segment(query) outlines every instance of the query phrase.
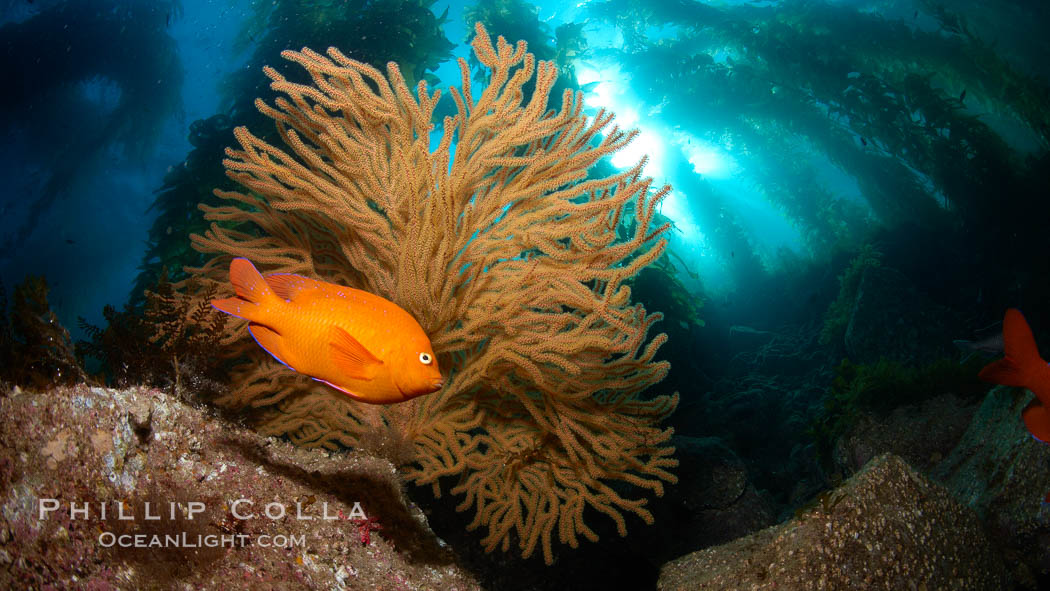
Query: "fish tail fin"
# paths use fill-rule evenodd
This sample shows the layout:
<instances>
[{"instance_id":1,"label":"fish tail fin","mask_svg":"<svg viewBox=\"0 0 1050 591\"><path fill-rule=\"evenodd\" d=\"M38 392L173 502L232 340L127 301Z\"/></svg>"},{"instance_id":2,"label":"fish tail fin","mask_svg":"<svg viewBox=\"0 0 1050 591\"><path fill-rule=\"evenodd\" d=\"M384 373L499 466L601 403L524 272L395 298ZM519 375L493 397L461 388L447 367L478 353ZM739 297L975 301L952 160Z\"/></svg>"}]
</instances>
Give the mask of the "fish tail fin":
<instances>
[{"instance_id":1,"label":"fish tail fin","mask_svg":"<svg viewBox=\"0 0 1050 591\"><path fill-rule=\"evenodd\" d=\"M245 258L236 258L230 264L230 279L237 297L211 300L212 306L225 313L254 322L260 321L263 314L263 308L284 302L274 292L251 262Z\"/></svg>"},{"instance_id":2,"label":"fish tail fin","mask_svg":"<svg viewBox=\"0 0 1050 591\"><path fill-rule=\"evenodd\" d=\"M1040 356L1030 327L1019 310L1012 308L1006 311L1003 326L1003 334L1005 357L986 366L979 372L979 377L983 380L1009 386L1030 388L1039 375L1039 371L1047 364Z\"/></svg>"}]
</instances>

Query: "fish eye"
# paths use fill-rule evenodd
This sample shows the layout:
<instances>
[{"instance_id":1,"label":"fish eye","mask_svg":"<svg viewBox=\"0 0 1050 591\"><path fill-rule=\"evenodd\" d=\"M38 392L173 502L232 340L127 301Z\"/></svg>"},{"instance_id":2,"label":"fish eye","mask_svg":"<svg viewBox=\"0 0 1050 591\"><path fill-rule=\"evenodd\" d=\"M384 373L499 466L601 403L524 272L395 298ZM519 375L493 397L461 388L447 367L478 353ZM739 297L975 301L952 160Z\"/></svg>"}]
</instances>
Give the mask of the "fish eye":
<instances>
[{"instance_id":1,"label":"fish eye","mask_svg":"<svg viewBox=\"0 0 1050 591\"><path fill-rule=\"evenodd\" d=\"M428 353L422 351L419 355L419 361L425 365L429 365L433 362L433 357Z\"/></svg>"}]
</instances>

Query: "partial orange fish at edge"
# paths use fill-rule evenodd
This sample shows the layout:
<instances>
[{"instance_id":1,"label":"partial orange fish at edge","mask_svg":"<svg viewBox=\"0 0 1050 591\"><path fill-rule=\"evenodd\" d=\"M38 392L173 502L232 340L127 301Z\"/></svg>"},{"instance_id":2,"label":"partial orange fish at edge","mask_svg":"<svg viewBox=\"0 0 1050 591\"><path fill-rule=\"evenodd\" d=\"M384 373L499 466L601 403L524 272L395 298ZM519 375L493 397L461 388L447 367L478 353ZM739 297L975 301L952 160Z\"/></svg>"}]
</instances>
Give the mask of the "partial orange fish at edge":
<instances>
[{"instance_id":1,"label":"partial orange fish at edge","mask_svg":"<svg viewBox=\"0 0 1050 591\"><path fill-rule=\"evenodd\" d=\"M983 380L1009 386L1028 388L1036 395L1036 399L1021 413L1027 428L1034 437L1044 443L1050 443L1050 414L1047 410L1050 405L1050 366L1040 356L1031 329L1019 310L1011 308L1005 314L1003 326L1003 334L1005 357L989 364L982 369L978 376Z\"/></svg>"},{"instance_id":2,"label":"partial orange fish at edge","mask_svg":"<svg viewBox=\"0 0 1050 591\"><path fill-rule=\"evenodd\" d=\"M236 296L210 302L217 310L248 320L250 333L261 347L289 368L323 382L359 401L376 404L392 404L434 392L443 387L444 381L429 339L417 321L406 311L387 299L361 290L292 274L276 274L263 277L247 259L237 258L231 262L230 277Z\"/></svg>"},{"instance_id":3,"label":"partial orange fish at edge","mask_svg":"<svg viewBox=\"0 0 1050 591\"><path fill-rule=\"evenodd\" d=\"M1025 388L1033 392L1037 397L1022 410L1022 419L1027 429L1034 438L1043 443L1050 444L1050 380L1050 365L1040 357L1031 328L1019 310L1012 308L1005 313L1003 325L1003 336L1005 357L987 365L979 372L979 379L1004 385ZM1043 500L1044 504L1050 503L1050 494Z\"/></svg>"}]
</instances>

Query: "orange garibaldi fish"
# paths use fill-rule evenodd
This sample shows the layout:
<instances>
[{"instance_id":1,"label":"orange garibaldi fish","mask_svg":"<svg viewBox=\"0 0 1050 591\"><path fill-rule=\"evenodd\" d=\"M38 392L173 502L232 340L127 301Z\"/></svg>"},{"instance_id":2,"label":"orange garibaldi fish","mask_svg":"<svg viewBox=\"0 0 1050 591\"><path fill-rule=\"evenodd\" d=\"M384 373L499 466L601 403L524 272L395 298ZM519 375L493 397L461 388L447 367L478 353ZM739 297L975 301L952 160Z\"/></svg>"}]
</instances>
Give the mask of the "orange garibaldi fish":
<instances>
[{"instance_id":1,"label":"orange garibaldi fish","mask_svg":"<svg viewBox=\"0 0 1050 591\"><path fill-rule=\"evenodd\" d=\"M238 258L231 262L230 279L237 297L213 300L211 304L218 310L249 321L249 332L261 347L289 368L323 382L359 401L376 404L396 403L440 390L444 383L429 339L417 321L407 312L389 300L367 292L293 274L273 274L264 278L248 259Z\"/></svg>"}]
</instances>

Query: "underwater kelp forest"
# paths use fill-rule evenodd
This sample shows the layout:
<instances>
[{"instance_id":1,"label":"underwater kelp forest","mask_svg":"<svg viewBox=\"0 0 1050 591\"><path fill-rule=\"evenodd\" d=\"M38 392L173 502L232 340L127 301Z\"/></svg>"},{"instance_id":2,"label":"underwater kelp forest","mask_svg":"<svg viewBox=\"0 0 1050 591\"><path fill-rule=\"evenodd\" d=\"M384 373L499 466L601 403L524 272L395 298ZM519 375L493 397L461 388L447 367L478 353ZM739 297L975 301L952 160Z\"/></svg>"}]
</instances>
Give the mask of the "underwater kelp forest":
<instances>
[{"instance_id":1,"label":"underwater kelp forest","mask_svg":"<svg viewBox=\"0 0 1050 591\"><path fill-rule=\"evenodd\" d=\"M0 2L0 68L12 82L0 101L3 249L0 261L0 583L10 588L607 589L1040 589L1050 585L1050 310L1050 265L1042 226L1050 219L1050 7L1034 2L755 1L285 0L264 1L10 0Z\"/></svg>"}]
</instances>

